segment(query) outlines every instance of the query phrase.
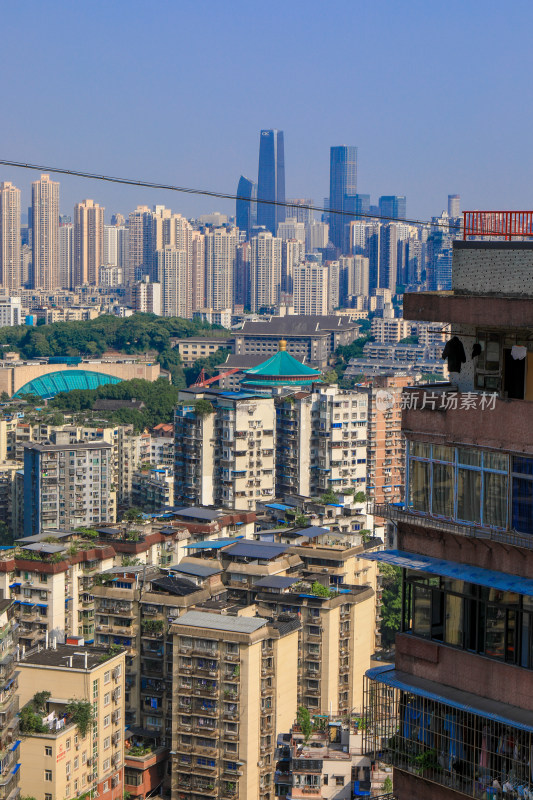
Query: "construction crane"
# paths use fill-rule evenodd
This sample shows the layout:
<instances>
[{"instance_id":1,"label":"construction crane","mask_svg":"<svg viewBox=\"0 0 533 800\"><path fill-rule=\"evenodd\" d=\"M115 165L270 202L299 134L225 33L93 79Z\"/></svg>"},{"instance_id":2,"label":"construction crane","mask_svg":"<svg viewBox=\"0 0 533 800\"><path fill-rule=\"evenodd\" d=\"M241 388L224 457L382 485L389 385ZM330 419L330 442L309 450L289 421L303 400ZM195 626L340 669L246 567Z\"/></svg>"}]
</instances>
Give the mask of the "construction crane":
<instances>
[{"instance_id":1,"label":"construction crane","mask_svg":"<svg viewBox=\"0 0 533 800\"><path fill-rule=\"evenodd\" d=\"M200 373L195 382L192 386L196 388L201 388L206 387L211 384L225 377L236 373L242 370L239 368L234 368L230 370L210 378L206 378L205 371L203 367Z\"/></svg>"}]
</instances>

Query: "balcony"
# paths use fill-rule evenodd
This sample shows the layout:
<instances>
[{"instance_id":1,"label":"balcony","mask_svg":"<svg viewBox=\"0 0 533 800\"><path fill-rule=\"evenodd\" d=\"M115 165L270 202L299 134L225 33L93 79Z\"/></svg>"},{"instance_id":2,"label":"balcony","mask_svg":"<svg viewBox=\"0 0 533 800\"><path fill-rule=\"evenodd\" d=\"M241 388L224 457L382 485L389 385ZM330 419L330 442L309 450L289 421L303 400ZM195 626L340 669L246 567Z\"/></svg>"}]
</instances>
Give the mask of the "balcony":
<instances>
[{"instance_id":1,"label":"balcony","mask_svg":"<svg viewBox=\"0 0 533 800\"><path fill-rule=\"evenodd\" d=\"M527 549L533 549L533 537L526 534L489 528L483 528L472 525L434 518L428 514L412 511L400 504L380 503L374 503L370 512L377 516L396 522L400 522L426 529L428 528L457 536L489 540Z\"/></svg>"}]
</instances>

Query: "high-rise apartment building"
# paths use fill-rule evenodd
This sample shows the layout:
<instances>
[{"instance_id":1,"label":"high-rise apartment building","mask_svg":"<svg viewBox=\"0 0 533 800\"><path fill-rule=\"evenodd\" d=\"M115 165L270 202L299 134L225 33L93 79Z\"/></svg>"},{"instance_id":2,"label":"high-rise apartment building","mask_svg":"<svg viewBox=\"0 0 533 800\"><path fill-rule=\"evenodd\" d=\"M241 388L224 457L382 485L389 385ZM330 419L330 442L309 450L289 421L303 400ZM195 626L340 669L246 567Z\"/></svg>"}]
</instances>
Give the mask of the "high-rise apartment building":
<instances>
[{"instance_id":1,"label":"high-rise apartment building","mask_svg":"<svg viewBox=\"0 0 533 800\"><path fill-rule=\"evenodd\" d=\"M15 289L21 287L21 243L20 220L20 190L9 182L3 182L0 186L0 283L4 289Z\"/></svg>"},{"instance_id":2,"label":"high-rise apartment building","mask_svg":"<svg viewBox=\"0 0 533 800\"><path fill-rule=\"evenodd\" d=\"M59 285L59 183L51 180L48 175L43 174L39 180L32 183L32 225L33 279L32 284L34 289L56 289Z\"/></svg>"},{"instance_id":3,"label":"high-rise apartment building","mask_svg":"<svg viewBox=\"0 0 533 800\"><path fill-rule=\"evenodd\" d=\"M16 798L20 796L20 725L17 713L19 709L18 678L19 674L16 670L15 654L17 649L18 638L16 621L14 615L14 604L7 594L0 602L0 670L2 685L0 697L2 710L0 718L0 735L3 747L2 772L0 779L0 790L6 799Z\"/></svg>"},{"instance_id":4,"label":"high-rise apartment building","mask_svg":"<svg viewBox=\"0 0 533 800\"><path fill-rule=\"evenodd\" d=\"M292 217L296 218L297 222L302 222L306 225L311 224L314 220L314 211L310 207L314 206L314 200L311 198L302 198L294 199L287 199L286 217Z\"/></svg>"},{"instance_id":5,"label":"high-rise apartment building","mask_svg":"<svg viewBox=\"0 0 533 800\"><path fill-rule=\"evenodd\" d=\"M274 439L275 417L273 398L249 392L220 393L216 390L192 388L181 392L179 398L184 403L177 408L175 416L176 457L175 468L175 502L203 505L214 505L254 510L257 502L274 497ZM207 401L202 404L199 408L198 401Z\"/></svg>"},{"instance_id":6,"label":"high-rise apartment building","mask_svg":"<svg viewBox=\"0 0 533 800\"><path fill-rule=\"evenodd\" d=\"M275 237L278 224L285 219L285 206L272 204L285 202L285 173L284 150L284 136L283 131L273 129L271 130L262 130L260 134L260 141L257 198L258 198L257 213L257 225L264 225ZM267 204L261 202L261 200L271 201Z\"/></svg>"},{"instance_id":7,"label":"high-rise apartment building","mask_svg":"<svg viewBox=\"0 0 533 800\"><path fill-rule=\"evenodd\" d=\"M460 210L461 198L459 194L448 195L448 216L451 218L456 218L460 217Z\"/></svg>"},{"instance_id":8,"label":"high-rise apartment building","mask_svg":"<svg viewBox=\"0 0 533 800\"><path fill-rule=\"evenodd\" d=\"M364 492L366 487L366 477L368 394L364 392L341 390L336 385L328 386L315 383L311 389L301 390L283 395L276 399L276 493L279 497L286 495L317 496L327 491L343 492L347 489Z\"/></svg>"},{"instance_id":9,"label":"high-rise apartment building","mask_svg":"<svg viewBox=\"0 0 533 800\"><path fill-rule=\"evenodd\" d=\"M192 313L205 307L205 237L201 232L193 230L191 236L191 253L190 264L191 278L190 282L192 286L191 307Z\"/></svg>"},{"instance_id":10,"label":"high-rise apartment building","mask_svg":"<svg viewBox=\"0 0 533 800\"><path fill-rule=\"evenodd\" d=\"M379 199L379 212L380 216L390 220L406 219L406 196L381 196Z\"/></svg>"},{"instance_id":11,"label":"high-rise apartment building","mask_svg":"<svg viewBox=\"0 0 533 800\"><path fill-rule=\"evenodd\" d=\"M150 281L148 276L144 276L142 281L136 282L132 288L132 306L135 312L140 313L150 313L158 316L163 315L162 290L161 283ZM181 314L178 316L186 316Z\"/></svg>"},{"instance_id":12,"label":"high-rise apartment building","mask_svg":"<svg viewBox=\"0 0 533 800\"><path fill-rule=\"evenodd\" d=\"M305 225L303 222L299 222L296 217L287 217L284 221L278 224L277 236L283 240L297 240L304 244L305 244Z\"/></svg>"},{"instance_id":13,"label":"high-rise apartment building","mask_svg":"<svg viewBox=\"0 0 533 800\"><path fill-rule=\"evenodd\" d=\"M234 276L234 285L233 289L234 295L234 305L241 306L244 308L250 308L250 280L251 244L247 241L239 244L237 248Z\"/></svg>"},{"instance_id":14,"label":"high-rise apartment building","mask_svg":"<svg viewBox=\"0 0 533 800\"><path fill-rule=\"evenodd\" d=\"M237 246L239 242L238 228L217 228L205 233L205 282L206 306L216 311L232 307L233 301L233 284Z\"/></svg>"},{"instance_id":15,"label":"high-rise apartment building","mask_svg":"<svg viewBox=\"0 0 533 800\"><path fill-rule=\"evenodd\" d=\"M118 266L118 232L119 228L115 225L104 225L103 236L103 260L102 265L109 266Z\"/></svg>"},{"instance_id":16,"label":"high-rise apartment building","mask_svg":"<svg viewBox=\"0 0 533 800\"><path fill-rule=\"evenodd\" d=\"M412 321L451 322L451 337L446 346L451 382L404 389L402 429L407 440L407 496L402 506L384 505L374 511L394 521L398 547L373 556L402 569L403 612L394 665L368 671L365 715L367 748L394 765L394 793L399 800L526 797L533 792L532 605L533 535L532 354L533 247L529 242L505 241L515 213L485 212L490 231L500 239L453 242L452 292L404 294L404 316Z\"/></svg>"},{"instance_id":17,"label":"high-rise apartment building","mask_svg":"<svg viewBox=\"0 0 533 800\"><path fill-rule=\"evenodd\" d=\"M74 214L74 262L73 266L74 278L74 286L81 286L89 284L97 285L99 277L99 269L104 263L104 208L89 198L75 205Z\"/></svg>"},{"instance_id":18,"label":"high-rise apartment building","mask_svg":"<svg viewBox=\"0 0 533 800\"><path fill-rule=\"evenodd\" d=\"M192 610L177 619L174 625L173 726L172 800L202 800L206 798L238 798L242 800L274 800L274 756L278 732L285 730L286 722L294 718L297 708L298 620L274 621L258 616L235 616Z\"/></svg>"},{"instance_id":19,"label":"high-rise apartment building","mask_svg":"<svg viewBox=\"0 0 533 800\"><path fill-rule=\"evenodd\" d=\"M293 276L295 267L303 262L305 257L305 244L295 238L282 241L282 259L281 282L281 292L291 295L293 291Z\"/></svg>"},{"instance_id":20,"label":"high-rise apartment building","mask_svg":"<svg viewBox=\"0 0 533 800\"><path fill-rule=\"evenodd\" d=\"M116 513L115 491L111 489L112 482L111 457L112 446L104 442L70 443L69 433L56 432L53 444L28 444L24 449L24 535L29 537L47 529L75 528L80 526L91 527L102 522L114 522Z\"/></svg>"},{"instance_id":21,"label":"high-rise apartment building","mask_svg":"<svg viewBox=\"0 0 533 800\"><path fill-rule=\"evenodd\" d=\"M311 253L315 250L319 249L323 249L327 247L329 235L329 226L327 222L312 221L311 223L306 226L306 236L305 245L307 253Z\"/></svg>"},{"instance_id":22,"label":"high-rise apartment building","mask_svg":"<svg viewBox=\"0 0 533 800\"><path fill-rule=\"evenodd\" d=\"M240 231L245 231L248 239L252 228L256 224L257 218L257 183L241 175L239 181L237 190L236 211L236 225Z\"/></svg>"},{"instance_id":23,"label":"high-rise apartment building","mask_svg":"<svg viewBox=\"0 0 533 800\"><path fill-rule=\"evenodd\" d=\"M351 203L349 199L357 194L357 146L335 146L330 148L330 183L329 208L341 212L354 210L346 207ZM345 246L345 227L349 222L349 218L341 213L330 213L329 217L330 231L330 239L335 246L343 250Z\"/></svg>"},{"instance_id":24,"label":"high-rise apartment building","mask_svg":"<svg viewBox=\"0 0 533 800\"><path fill-rule=\"evenodd\" d=\"M328 314L329 304L329 266L314 262L305 262L295 266L293 272L293 302L296 315L316 315L323 316Z\"/></svg>"},{"instance_id":25,"label":"high-rise apartment building","mask_svg":"<svg viewBox=\"0 0 533 800\"><path fill-rule=\"evenodd\" d=\"M76 797L83 794L97 796L103 800L112 800L123 795L124 761L124 683L125 652L111 653L103 648L86 647L82 645L63 645L26 653L17 664L20 702L41 724L25 730L21 746L21 758L24 766L21 770L21 787L24 794L49 799ZM41 702L33 698L42 686L50 695ZM71 701L78 704L75 710L70 706ZM88 717L87 710L92 711L92 718Z\"/></svg>"},{"instance_id":26,"label":"high-rise apartment building","mask_svg":"<svg viewBox=\"0 0 533 800\"><path fill-rule=\"evenodd\" d=\"M169 245L158 251L157 256L157 271L158 279L162 288L162 316L178 316L189 319L192 315L191 298L188 289L189 284L188 279L189 272L188 267L188 252Z\"/></svg>"},{"instance_id":27,"label":"high-rise apartment building","mask_svg":"<svg viewBox=\"0 0 533 800\"><path fill-rule=\"evenodd\" d=\"M73 223L62 223L59 228L59 280L61 288L71 289L75 287L73 270L74 260L74 227Z\"/></svg>"},{"instance_id":28,"label":"high-rise apartment building","mask_svg":"<svg viewBox=\"0 0 533 800\"><path fill-rule=\"evenodd\" d=\"M151 265L145 264L146 252L145 240L148 236L148 227L151 231L151 213L148 206L138 206L135 211L131 212L129 216L128 255L128 264L127 271L125 275L125 283L130 286L135 280L139 280L143 274L149 274Z\"/></svg>"},{"instance_id":29,"label":"high-rise apartment building","mask_svg":"<svg viewBox=\"0 0 533 800\"><path fill-rule=\"evenodd\" d=\"M251 239L251 254L250 263L251 311L257 311L264 307L271 307L277 304L280 298L282 263L282 240L268 231L259 233Z\"/></svg>"}]
</instances>

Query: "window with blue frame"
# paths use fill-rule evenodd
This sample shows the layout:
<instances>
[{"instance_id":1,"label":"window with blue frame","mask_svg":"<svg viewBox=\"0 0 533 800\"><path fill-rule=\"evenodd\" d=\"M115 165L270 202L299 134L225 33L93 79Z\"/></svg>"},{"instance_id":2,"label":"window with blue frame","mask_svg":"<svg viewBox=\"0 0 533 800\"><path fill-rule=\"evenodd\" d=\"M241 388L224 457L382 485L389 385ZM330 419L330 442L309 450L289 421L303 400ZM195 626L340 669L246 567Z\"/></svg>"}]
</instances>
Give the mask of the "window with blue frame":
<instances>
[{"instance_id":1,"label":"window with blue frame","mask_svg":"<svg viewBox=\"0 0 533 800\"><path fill-rule=\"evenodd\" d=\"M430 514L435 517L504 530L509 527L509 455L502 453L462 447L452 447L412 441L409 445L408 468L409 472L408 487L408 504L412 510ZM527 486L517 483L517 517L521 516L521 524L530 526L516 529L525 532L533 532L533 512L531 507L533 495L529 490L533 490L533 471L530 477L520 475L517 480L529 481ZM513 528L515 512L513 501ZM528 460L520 458L520 462Z\"/></svg>"},{"instance_id":2,"label":"window with blue frame","mask_svg":"<svg viewBox=\"0 0 533 800\"><path fill-rule=\"evenodd\" d=\"M514 456L512 460L512 527L516 530L523 533L529 533L533 532L533 459L521 456Z\"/></svg>"}]
</instances>

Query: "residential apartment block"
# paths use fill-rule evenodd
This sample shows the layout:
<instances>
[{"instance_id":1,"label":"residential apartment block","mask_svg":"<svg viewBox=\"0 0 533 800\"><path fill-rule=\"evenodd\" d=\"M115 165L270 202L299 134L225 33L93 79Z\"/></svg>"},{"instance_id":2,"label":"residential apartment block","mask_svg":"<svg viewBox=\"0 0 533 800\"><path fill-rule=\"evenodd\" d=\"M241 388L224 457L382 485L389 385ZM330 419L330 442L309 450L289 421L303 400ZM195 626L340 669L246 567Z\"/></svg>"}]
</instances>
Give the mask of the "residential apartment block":
<instances>
[{"instance_id":1,"label":"residential apartment block","mask_svg":"<svg viewBox=\"0 0 533 800\"><path fill-rule=\"evenodd\" d=\"M514 213L473 212L467 215L465 237L478 235L477 219L485 220L494 238L490 241L471 239L453 243L452 291L445 293L420 293L404 296L404 314L407 319L451 322L451 336L446 346L450 383L404 388L403 431L407 440L408 493L403 507L384 505L375 510L397 526L397 549L368 556L401 567L403 578L402 630L396 637L396 665L369 670L366 681L366 741L370 752L394 764L394 790L399 800L526 797L533 792L532 766L533 706L531 690L532 648L531 628L533 501L532 389L533 279L533 247L529 241L505 240L515 221Z\"/></svg>"},{"instance_id":2,"label":"residential apartment block","mask_svg":"<svg viewBox=\"0 0 533 800\"><path fill-rule=\"evenodd\" d=\"M245 392L223 392L219 390L192 388L180 392L179 400L183 402L176 410L175 421L176 451L174 496L177 503L205 505L226 505L241 510L254 509L256 503L274 495L274 439L275 415L273 400L257 393Z\"/></svg>"},{"instance_id":3,"label":"residential apartment block","mask_svg":"<svg viewBox=\"0 0 533 800\"><path fill-rule=\"evenodd\" d=\"M20 786L23 795L55 800L71 798L87 792L106 800L111 800L123 794L124 752L124 671L125 657L123 652L112 654L102 648L84 647L83 640L77 645L60 645L25 654L17 663L20 706L30 708L40 721L41 728L37 730L23 729L24 736L20 746L22 764ZM93 721L84 723L73 713L69 704L72 699L87 705L93 716ZM40 707L34 703L34 695L44 687L49 694Z\"/></svg>"}]
</instances>

